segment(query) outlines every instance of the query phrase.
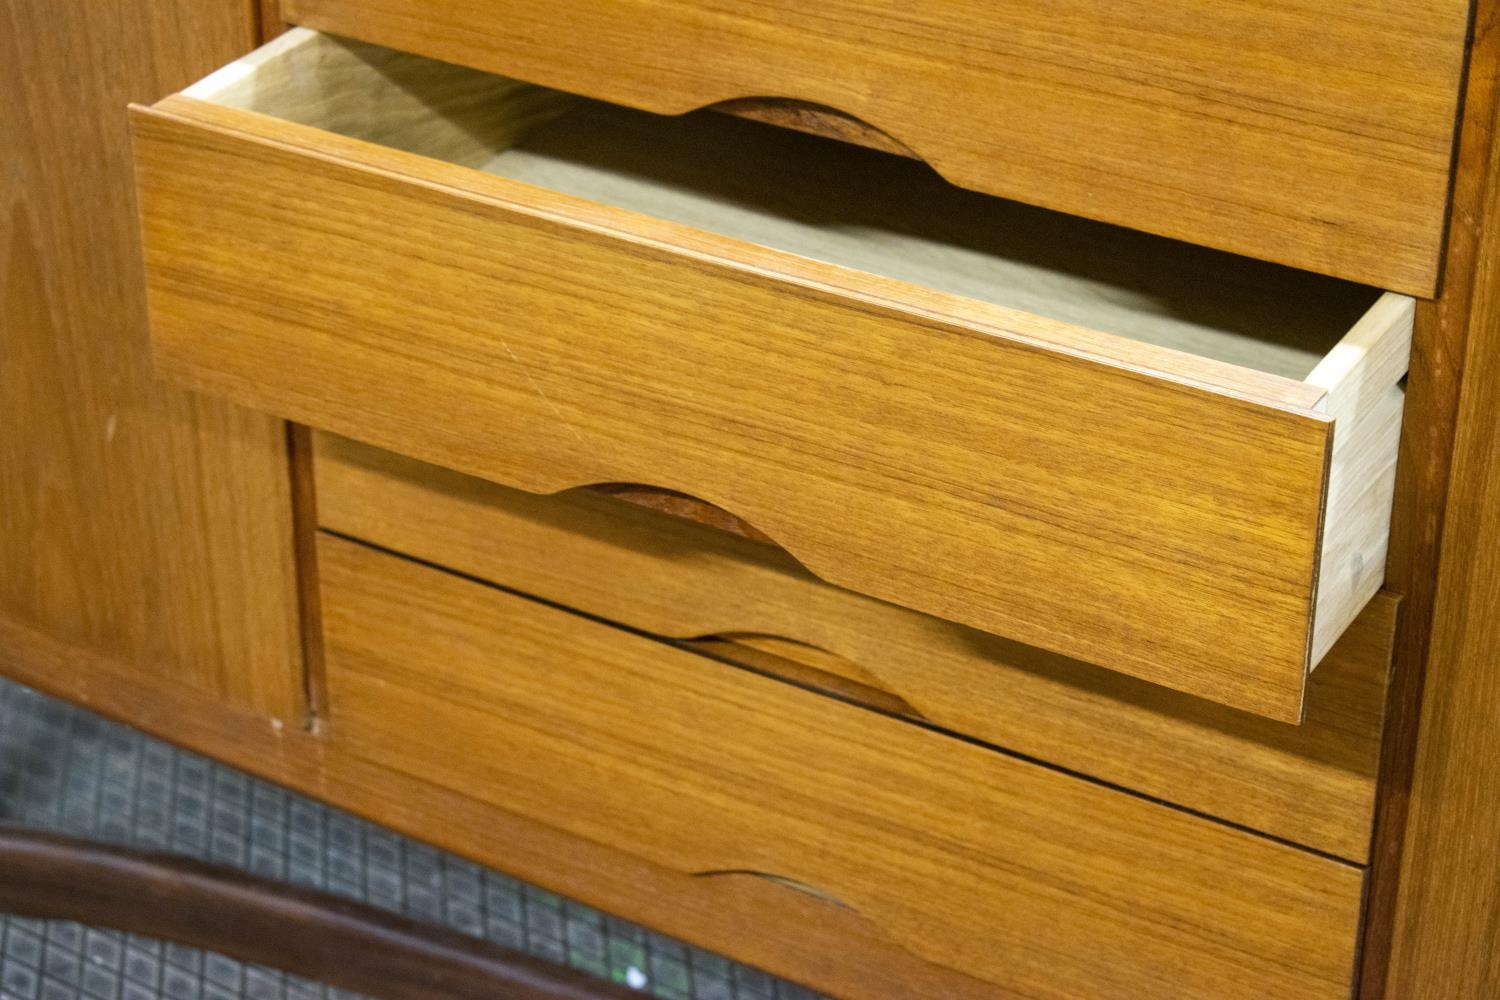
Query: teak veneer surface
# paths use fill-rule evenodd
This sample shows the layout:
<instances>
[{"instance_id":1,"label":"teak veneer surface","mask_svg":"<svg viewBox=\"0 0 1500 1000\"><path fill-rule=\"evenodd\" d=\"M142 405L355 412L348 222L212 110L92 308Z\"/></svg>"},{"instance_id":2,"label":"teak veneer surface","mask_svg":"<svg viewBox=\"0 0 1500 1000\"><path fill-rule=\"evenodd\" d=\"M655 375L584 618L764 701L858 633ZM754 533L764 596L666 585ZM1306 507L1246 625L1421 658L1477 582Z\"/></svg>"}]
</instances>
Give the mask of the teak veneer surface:
<instances>
[{"instance_id":1,"label":"teak veneer surface","mask_svg":"<svg viewBox=\"0 0 1500 1000\"><path fill-rule=\"evenodd\" d=\"M827 580L1273 718L1299 719L1308 662L1323 653L1379 585L1411 302L1383 297L1351 329L1328 328L1331 351L1302 382L802 257L404 152L415 147L481 166L533 124L557 115L560 97L474 72L295 32L270 49L136 118L158 369L185 384L538 493L598 482L636 482L683 491L750 521ZM289 59L311 57L304 81L333 77L330 90L316 90L318 119L400 150L198 99L263 87L268 98L282 92ZM1331 419L1347 441L1373 441L1342 460L1329 450ZM1198 252L1157 241L1164 268L1196 259Z\"/></svg>"},{"instance_id":2,"label":"teak veneer surface","mask_svg":"<svg viewBox=\"0 0 1500 1000\"><path fill-rule=\"evenodd\" d=\"M828 994L883 1000L993 1000L995 987L915 958L848 910L780 882L737 873L702 877L670 871L602 844L564 833L510 811L330 747L320 733L299 727L270 727L264 717L182 685L164 685L115 661L0 618L0 645L8 651L7 674L29 685L81 703L174 742L354 812L402 832L695 944L732 953L740 960L795 981L815 981Z\"/></svg>"},{"instance_id":3,"label":"teak veneer surface","mask_svg":"<svg viewBox=\"0 0 1500 1000\"><path fill-rule=\"evenodd\" d=\"M1421 633L1410 635L1403 738L1392 746L1383 837L1386 849L1368 938L1383 948L1365 960L1369 995L1393 999L1421 995L1483 998L1500 994L1500 866L1496 859L1496 818L1500 813L1500 470L1500 194L1500 6L1487 0L1476 5L1475 44L1463 139L1460 197L1455 200L1449 276L1443 297L1423 315L1431 418L1411 442L1416 483L1406 507L1424 515L1417 527L1441 526L1441 559L1427 591L1431 613L1430 647ZM1433 512L1418 501L1441 495L1449 456L1444 433L1454 433L1446 511ZM1415 539L1411 562L1426 568L1436 546L1430 536Z\"/></svg>"},{"instance_id":4,"label":"teak veneer surface","mask_svg":"<svg viewBox=\"0 0 1500 1000\"><path fill-rule=\"evenodd\" d=\"M288 20L626 105L670 113L743 98L790 98L835 109L882 130L961 186L1415 294L1431 293L1437 274L1468 14L1465 0L1385 0L1333 5L1321 0L1137 0L1108 4L1079 0L1040 5L1024 0L851 0L688 3L668 0L557 0L546 5L509 0L293 0L283 5Z\"/></svg>"},{"instance_id":5,"label":"teak veneer surface","mask_svg":"<svg viewBox=\"0 0 1500 1000\"><path fill-rule=\"evenodd\" d=\"M145 0L58 4L47 0L9 0L0 8L0 210L0 615L117 660L163 686L188 685L230 704L292 724L304 715L283 426L278 420L158 382L151 370L125 106L170 92L255 45L254 5L246 0L194 3ZM8 667L7 650L0 648L0 672Z\"/></svg>"},{"instance_id":6,"label":"teak veneer surface","mask_svg":"<svg viewBox=\"0 0 1500 1000\"><path fill-rule=\"evenodd\" d=\"M9 577L0 636L7 674L421 836L706 944L726 946L788 976L805 979L815 970L834 994L941 997L989 994L881 946L845 911L765 880L681 876L329 748L310 731L267 724L300 710L290 578L283 546L285 481L277 423L152 384L140 370L139 299L129 291L130 233L111 221L128 208L119 105L167 91L248 46L255 12L239 0L114 2L73 9L18 0L0 19L0 67L0 109L21 153L8 161L9 233L3 245L6 423L28 430L0 447L0 475L21 486L3 509L0 534L13 549L2 565L29 569ZM1391 997L1434 989L1487 997L1496 977L1484 853L1493 783L1482 767L1486 727L1471 724L1471 709L1483 710L1486 632L1463 640L1480 600L1464 594L1486 580L1463 534L1478 522L1484 433L1470 431L1460 463L1453 568L1445 572L1443 638L1435 644L1430 728L1439 745L1425 756L1409 855L1417 859L1400 902L1402 923ZM1469 299L1476 274L1493 272L1493 248L1475 246L1485 226L1494 67L1493 4L1481 3L1467 109L1470 119L1453 222L1459 259L1450 263L1440 302L1423 304L1414 384L1418 419L1403 444L1404 490L1392 580L1427 575L1435 550L1466 335L1483 331L1491 294ZM295 15L341 6L343 30L362 32L348 12L369 13L368 28L444 45L433 16L398 27L370 2L302 0ZM1405 615L1406 674L1420 683L1429 614ZM771 940L749 913L775 910L800 933ZM1376 971L1391 954L1379 914L1366 963ZM76 594L102 580L111 596L80 616ZM1432 847L1434 831L1469 850L1448 855ZM1331 61L1362 58L1354 48L1324 47ZM1371 9L1346 7L1316 18L1355 19ZM1388 776L1388 802L1404 798L1401 775ZM1298 44L1314 36L1291 33L1255 44ZM1428 23L1383 37L1403 46ZM476 60L496 60L502 49L471 45ZM67 89L55 87L57 64L73 67ZM1396 741L1393 771L1415 742ZM528 7L527 16L547 19L557 7ZM1388 884L1400 878L1400 858L1390 856ZM573 72L613 72L602 59ZM1476 388L1464 419L1483 411ZM1390 822L1387 841L1402 841L1400 823ZM1426 20L1425 8L1406 7L1414 22ZM1402 194L1380 197L1402 212ZM1196 215L1203 232L1221 224ZM1485 371L1482 350L1468 362Z\"/></svg>"},{"instance_id":7,"label":"teak veneer surface","mask_svg":"<svg viewBox=\"0 0 1500 1000\"><path fill-rule=\"evenodd\" d=\"M790 881L837 900L917 956L993 982L1004 992L1036 997L1170 994L1182 997L1346 997L1349 988L1362 883L1361 870L1037 766L341 539L325 537L319 546L331 710L329 746L411 774L683 873L752 872Z\"/></svg>"},{"instance_id":8,"label":"teak veneer surface","mask_svg":"<svg viewBox=\"0 0 1500 1000\"><path fill-rule=\"evenodd\" d=\"M315 435L316 486L321 527L665 637L734 639L705 648L746 663L745 644L784 658L763 668L787 677L786 657L819 672L792 676L890 711L903 712L1008 749L1355 861L1367 858L1396 600L1386 594L1374 600L1310 680L1306 717L1299 728L1236 711L829 586L771 547L580 489L544 498L454 473L330 435ZM815 647L803 650L773 637Z\"/></svg>"},{"instance_id":9,"label":"teak veneer surface","mask_svg":"<svg viewBox=\"0 0 1500 1000\"><path fill-rule=\"evenodd\" d=\"M1500 990L1500 878L1497 874L1495 824L1500 812L1500 563L1500 391L1500 354L1493 345L1493 319L1500 314L1500 294L1493 271L1500 259L1495 221L1500 215L1492 189L1483 261L1490 270L1476 290L1475 311L1492 322L1471 337L1433 625L1433 642L1422 706L1422 742L1416 758L1396 909L1387 996L1493 996Z\"/></svg>"}]
</instances>

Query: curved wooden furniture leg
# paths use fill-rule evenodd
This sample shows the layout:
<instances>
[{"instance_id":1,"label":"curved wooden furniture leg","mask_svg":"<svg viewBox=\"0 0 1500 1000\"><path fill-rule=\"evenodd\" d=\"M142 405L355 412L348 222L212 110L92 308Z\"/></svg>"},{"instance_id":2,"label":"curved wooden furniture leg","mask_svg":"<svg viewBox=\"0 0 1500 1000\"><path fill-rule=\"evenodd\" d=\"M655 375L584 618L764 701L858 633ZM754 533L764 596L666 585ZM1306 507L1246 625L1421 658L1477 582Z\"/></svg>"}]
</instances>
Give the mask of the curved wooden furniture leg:
<instances>
[{"instance_id":1,"label":"curved wooden furniture leg","mask_svg":"<svg viewBox=\"0 0 1500 1000\"><path fill-rule=\"evenodd\" d=\"M441 927L426 925L364 904L181 857L138 852L57 835L0 825L0 913L104 926L202 948L385 1000L616 1000L641 996L615 984Z\"/></svg>"}]
</instances>

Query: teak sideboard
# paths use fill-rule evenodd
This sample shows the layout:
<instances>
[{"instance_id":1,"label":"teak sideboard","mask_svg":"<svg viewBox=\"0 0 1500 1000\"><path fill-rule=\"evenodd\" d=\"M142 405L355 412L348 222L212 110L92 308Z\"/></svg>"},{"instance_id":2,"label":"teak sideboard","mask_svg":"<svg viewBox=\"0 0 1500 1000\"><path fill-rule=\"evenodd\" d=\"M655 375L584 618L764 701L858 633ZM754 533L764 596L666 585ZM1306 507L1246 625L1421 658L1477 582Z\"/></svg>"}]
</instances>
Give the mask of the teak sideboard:
<instances>
[{"instance_id":1,"label":"teak sideboard","mask_svg":"<svg viewBox=\"0 0 1500 1000\"><path fill-rule=\"evenodd\" d=\"M537 883L839 997L1489 998L1500 992L1500 193L1497 4L1443 0L1096 3L671 0L114 0L82 6L6 0L0 34L6 237L0 251L0 673Z\"/></svg>"}]
</instances>

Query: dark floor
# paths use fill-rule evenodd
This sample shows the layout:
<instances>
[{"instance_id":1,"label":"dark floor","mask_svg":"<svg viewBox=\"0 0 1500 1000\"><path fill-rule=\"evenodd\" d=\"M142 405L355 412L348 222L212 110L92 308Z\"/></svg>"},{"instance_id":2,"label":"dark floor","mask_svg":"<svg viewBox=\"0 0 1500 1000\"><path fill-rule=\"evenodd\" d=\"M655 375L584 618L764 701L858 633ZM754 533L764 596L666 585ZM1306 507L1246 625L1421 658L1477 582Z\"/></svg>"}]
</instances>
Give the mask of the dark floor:
<instances>
[{"instance_id":1,"label":"dark floor","mask_svg":"<svg viewBox=\"0 0 1500 1000\"><path fill-rule=\"evenodd\" d=\"M814 1000L815 994L473 864L16 685L0 680L0 820L142 848L175 852L326 890L469 933L624 982L665 1000ZM234 1000L322 1000L351 994L195 950L104 930L0 916L0 1000Z\"/></svg>"}]
</instances>

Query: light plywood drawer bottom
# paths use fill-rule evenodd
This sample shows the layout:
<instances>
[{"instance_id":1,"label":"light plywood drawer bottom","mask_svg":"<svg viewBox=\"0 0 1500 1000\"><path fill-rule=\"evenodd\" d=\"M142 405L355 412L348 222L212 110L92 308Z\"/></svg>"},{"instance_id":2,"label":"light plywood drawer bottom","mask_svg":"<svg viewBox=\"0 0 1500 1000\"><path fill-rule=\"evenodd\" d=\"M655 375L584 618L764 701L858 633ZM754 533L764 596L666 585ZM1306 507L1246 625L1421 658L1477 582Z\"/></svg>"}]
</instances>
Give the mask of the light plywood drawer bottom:
<instances>
[{"instance_id":1,"label":"light plywood drawer bottom","mask_svg":"<svg viewBox=\"0 0 1500 1000\"><path fill-rule=\"evenodd\" d=\"M342 539L324 535L319 544L332 746L668 869L702 875L705 891L719 878L769 877L825 897L830 920L856 919L929 973L889 985L888 995L1078 997L1344 998L1349 990L1362 888L1362 870L860 708ZM861 954L830 954L819 962L774 970L815 987ZM763 933L799 935L774 912L746 911ZM697 942L734 953L733 939Z\"/></svg>"}]
</instances>

